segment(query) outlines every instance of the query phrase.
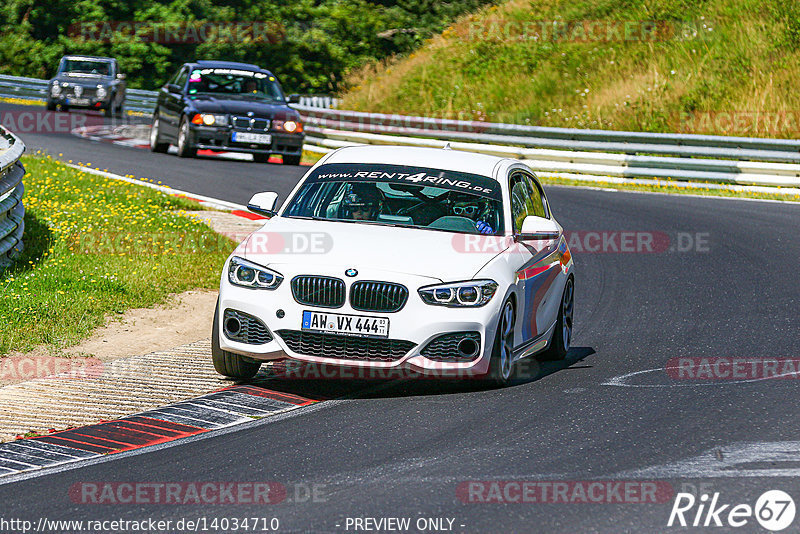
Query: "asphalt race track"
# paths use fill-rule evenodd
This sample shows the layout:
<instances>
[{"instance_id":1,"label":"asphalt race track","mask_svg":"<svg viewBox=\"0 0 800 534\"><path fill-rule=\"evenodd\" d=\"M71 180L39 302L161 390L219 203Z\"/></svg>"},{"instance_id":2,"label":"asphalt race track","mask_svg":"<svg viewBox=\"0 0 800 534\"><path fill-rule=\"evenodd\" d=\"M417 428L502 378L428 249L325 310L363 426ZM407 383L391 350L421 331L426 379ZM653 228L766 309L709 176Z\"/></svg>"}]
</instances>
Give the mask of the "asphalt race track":
<instances>
[{"instance_id":1,"label":"asphalt race track","mask_svg":"<svg viewBox=\"0 0 800 534\"><path fill-rule=\"evenodd\" d=\"M223 431L70 467L0 484L3 516L25 519L152 519L276 517L282 532L356 532L355 518L410 518L412 527L419 518L451 519L453 532L671 532L667 524L677 492L719 494L719 503L730 505L721 518L737 503L753 506L767 489L800 495L800 420L795 413L798 397L797 380L750 376L717 379L676 377L672 358L800 358L800 288L797 261L800 256L800 206L768 202L670 196L549 187L548 194L556 216L575 241L571 244L576 265L576 326L572 349L565 363L542 363L532 378L500 391L476 385L428 380L380 382L354 391L345 384L325 384L326 391L340 391L345 397ZM122 174L152 177L176 188L243 204L259 190L287 191L302 174L297 168L209 158L190 160L54 134L22 135L29 149L40 148ZM68 491L79 482L277 482L287 487L287 499L272 505L75 504ZM604 502L496 502L477 502L463 488L469 481L566 482L595 481L632 482L651 481L666 491L666 497L642 504L631 496ZM620 251L621 232L637 232L656 242L655 251ZM310 380L274 385L292 392L313 391L321 385ZM736 532L765 532L753 516ZM693 522L697 506L685 515ZM786 532L797 532L800 518Z\"/></svg>"}]
</instances>

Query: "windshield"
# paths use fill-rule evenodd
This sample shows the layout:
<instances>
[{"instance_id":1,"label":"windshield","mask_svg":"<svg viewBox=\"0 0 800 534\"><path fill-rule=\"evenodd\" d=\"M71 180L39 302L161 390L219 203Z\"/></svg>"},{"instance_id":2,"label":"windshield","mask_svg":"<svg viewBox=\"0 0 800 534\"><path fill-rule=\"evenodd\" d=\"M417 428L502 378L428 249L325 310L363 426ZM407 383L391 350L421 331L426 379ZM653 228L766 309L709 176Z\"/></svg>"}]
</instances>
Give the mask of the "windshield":
<instances>
[{"instance_id":1,"label":"windshield","mask_svg":"<svg viewBox=\"0 0 800 534\"><path fill-rule=\"evenodd\" d=\"M258 72L233 69L195 69L190 74L188 90L188 95L223 95L227 98L255 100L265 100L283 102L284 96L274 76Z\"/></svg>"},{"instance_id":2,"label":"windshield","mask_svg":"<svg viewBox=\"0 0 800 534\"><path fill-rule=\"evenodd\" d=\"M461 233L504 234L500 187L497 182L484 176L434 169L393 165L369 164L328 164L320 167L306 179L302 187L286 206L283 216L373 224L396 225Z\"/></svg>"},{"instance_id":3,"label":"windshield","mask_svg":"<svg viewBox=\"0 0 800 534\"><path fill-rule=\"evenodd\" d=\"M84 59L63 59L59 72L63 72L89 74L103 76L111 76L111 63L107 61L100 61Z\"/></svg>"}]
</instances>

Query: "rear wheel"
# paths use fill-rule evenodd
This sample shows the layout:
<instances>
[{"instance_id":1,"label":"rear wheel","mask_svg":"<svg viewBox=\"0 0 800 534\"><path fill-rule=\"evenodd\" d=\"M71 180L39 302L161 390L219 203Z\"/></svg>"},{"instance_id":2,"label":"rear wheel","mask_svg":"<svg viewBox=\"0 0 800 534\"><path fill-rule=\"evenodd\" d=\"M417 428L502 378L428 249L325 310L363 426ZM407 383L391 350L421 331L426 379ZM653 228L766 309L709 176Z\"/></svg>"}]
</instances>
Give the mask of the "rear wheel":
<instances>
[{"instance_id":1,"label":"rear wheel","mask_svg":"<svg viewBox=\"0 0 800 534\"><path fill-rule=\"evenodd\" d=\"M51 101L47 101L46 108L49 111L55 111L57 107L56 103L55 103Z\"/></svg>"},{"instance_id":2,"label":"rear wheel","mask_svg":"<svg viewBox=\"0 0 800 534\"><path fill-rule=\"evenodd\" d=\"M177 145L178 151L178 157L187 158L195 157L197 152L197 148L191 145L190 137L189 122L185 116L181 120Z\"/></svg>"},{"instance_id":3,"label":"rear wheel","mask_svg":"<svg viewBox=\"0 0 800 534\"><path fill-rule=\"evenodd\" d=\"M114 112L113 99L109 104L104 110L104 113L105 117L109 117L109 118L113 116Z\"/></svg>"},{"instance_id":4,"label":"rear wheel","mask_svg":"<svg viewBox=\"0 0 800 534\"><path fill-rule=\"evenodd\" d=\"M500 387L508 385L512 376L513 364L513 335L515 319L514 305L509 299L503 306L498 323L497 332L495 337L494 346L490 362L489 378L493 384Z\"/></svg>"},{"instance_id":5,"label":"rear wheel","mask_svg":"<svg viewBox=\"0 0 800 534\"><path fill-rule=\"evenodd\" d=\"M261 364L258 362L253 362L246 360L241 356L237 354L222 350L219 343L219 323L218 319L219 311L219 301L217 301L212 329L212 359L215 370L220 374L228 377L240 379L248 379L253 377L258 373Z\"/></svg>"},{"instance_id":6,"label":"rear wheel","mask_svg":"<svg viewBox=\"0 0 800 534\"><path fill-rule=\"evenodd\" d=\"M550 345L545 351L540 354L539 359L548 361L563 360L566 356L570 346L573 326L574 306L574 282L571 275L568 279L563 292L558 316Z\"/></svg>"},{"instance_id":7,"label":"rear wheel","mask_svg":"<svg viewBox=\"0 0 800 534\"><path fill-rule=\"evenodd\" d=\"M157 114L154 118L150 134L150 148L152 152L166 153L169 147L169 143L163 142L161 138L160 129L160 120Z\"/></svg>"},{"instance_id":8,"label":"rear wheel","mask_svg":"<svg viewBox=\"0 0 800 534\"><path fill-rule=\"evenodd\" d=\"M283 158L283 163L287 165L293 165L295 166L300 165L301 157L301 155L284 155Z\"/></svg>"},{"instance_id":9,"label":"rear wheel","mask_svg":"<svg viewBox=\"0 0 800 534\"><path fill-rule=\"evenodd\" d=\"M255 153L254 152L253 157L254 162L261 163L268 163L271 155L269 154Z\"/></svg>"}]
</instances>

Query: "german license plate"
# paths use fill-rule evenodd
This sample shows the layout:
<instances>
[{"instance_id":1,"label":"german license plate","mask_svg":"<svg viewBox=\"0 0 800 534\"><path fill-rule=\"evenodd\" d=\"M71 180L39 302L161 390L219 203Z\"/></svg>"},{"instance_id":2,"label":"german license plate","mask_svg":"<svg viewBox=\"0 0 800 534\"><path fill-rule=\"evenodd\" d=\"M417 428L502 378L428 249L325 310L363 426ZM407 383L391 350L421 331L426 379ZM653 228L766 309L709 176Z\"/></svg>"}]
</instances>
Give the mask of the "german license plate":
<instances>
[{"instance_id":1,"label":"german license plate","mask_svg":"<svg viewBox=\"0 0 800 534\"><path fill-rule=\"evenodd\" d=\"M70 105L88 105L89 103L89 99L87 98L70 98L72 99L67 99L67 104Z\"/></svg>"},{"instance_id":2,"label":"german license plate","mask_svg":"<svg viewBox=\"0 0 800 534\"><path fill-rule=\"evenodd\" d=\"M303 312L301 329L312 331L364 337L388 337L389 325L389 319L387 318L326 313L307 310Z\"/></svg>"},{"instance_id":3,"label":"german license plate","mask_svg":"<svg viewBox=\"0 0 800 534\"><path fill-rule=\"evenodd\" d=\"M263 134L248 132L241 132L233 131L232 134L232 141L235 142L245 143L262 144L271 144L271 134Z\"/></svg>"}]
</instances>

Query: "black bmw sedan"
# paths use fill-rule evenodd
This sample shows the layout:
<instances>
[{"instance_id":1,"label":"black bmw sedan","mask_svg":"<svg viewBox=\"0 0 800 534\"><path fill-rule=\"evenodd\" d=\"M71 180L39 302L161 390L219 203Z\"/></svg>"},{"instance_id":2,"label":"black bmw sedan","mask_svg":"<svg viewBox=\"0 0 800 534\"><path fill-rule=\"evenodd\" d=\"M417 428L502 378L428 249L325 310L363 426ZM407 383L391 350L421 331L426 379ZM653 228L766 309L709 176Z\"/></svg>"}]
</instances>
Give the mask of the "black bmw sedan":
<instances>
[{"instance_id":1,"label":"black bmw sedan","mask_svg":"<svg viewBox=\"0 0 800 534\"><path fill-rule=\"evenodd\" d=\"M105 57L68 55L61 58L56 76L48 82L47 109L52 111L59 107L64 111L75 108L102 110L106 116L122 114L126 89L125 74L121 73L116 59Z\"/></svg>"},{"instance_id":2,"label":"black bmw sedan","mask_svg":"<svg viewBox=\"0 0 800 534\"><path fill-rule=\"evenodd\" d=\"M282 155L284 164L299 165L301 157L304 135L299 113L290 107L277 79L272 73L255 65L221 61L198 61L184 64L159 92L150 135L150 148L156 152L166 152L170 144L176 144L180 157L194 157L199 149L219 151L251 153L256 162L266 162L272 154Z\"/></svg>"}]
</instances>

